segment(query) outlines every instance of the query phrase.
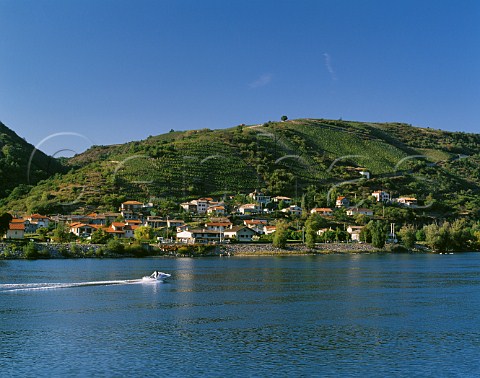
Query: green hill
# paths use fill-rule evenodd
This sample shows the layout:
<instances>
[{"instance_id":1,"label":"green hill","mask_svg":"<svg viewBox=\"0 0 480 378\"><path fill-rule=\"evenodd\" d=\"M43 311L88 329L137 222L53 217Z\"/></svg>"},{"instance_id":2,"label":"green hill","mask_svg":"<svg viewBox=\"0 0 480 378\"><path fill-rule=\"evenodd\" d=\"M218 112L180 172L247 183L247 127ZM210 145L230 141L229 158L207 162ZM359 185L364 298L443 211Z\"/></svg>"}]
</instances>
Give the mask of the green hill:
<instances>
[{"instance_id":1,"label":"green hill","mask_svg":"<svg viewBox=\"0 0 480 378\"><path fill-rule=\"evenodd\" d=\"M437 203L427 211L476 213L479 207L480 187L480 135L439 131L397 123L369 123L315 119L300 119L284 122L269 122L263 125L241 126L219 130L204 129L170 133L120 145L96 146L68 161L68 173L55 175L40 183L23 196L14 195L2 201L2 210L51 213L94 209L115 210L124 199L152 200L167 199L177 202L206 195L215 197L249 192L256 188L265 190L272 195L285 195L299 199L305 193L308 206L329 205L335 194L353 194L359 199L368 197L371 190L381 189L388 190L394 195L408 195L417 197L421 203ZM362 179L361 170L370 172L371 179Z\"/></svg>"},{"instance_id":2,"label":"green hill","mask_svg":"<svg viewBox=\"0 0 480 378\"><path fill-rule=\"evenodd\" d=\"M46 179L55 174L63 171L62 165L56 160L46 155L27 142L10 129L0 122L0 198L5 197L12 193L14 197L21 197L30 190L30 188L41 180Z\"/></svg>"}]
</instances>

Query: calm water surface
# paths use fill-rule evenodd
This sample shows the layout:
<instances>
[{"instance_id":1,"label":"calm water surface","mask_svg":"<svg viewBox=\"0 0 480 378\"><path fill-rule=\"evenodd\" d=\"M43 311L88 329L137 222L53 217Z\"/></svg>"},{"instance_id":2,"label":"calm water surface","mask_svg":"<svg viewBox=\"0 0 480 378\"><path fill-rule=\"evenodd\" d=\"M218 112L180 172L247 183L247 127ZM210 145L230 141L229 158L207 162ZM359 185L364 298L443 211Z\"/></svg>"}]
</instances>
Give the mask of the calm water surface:
<instances>
[{"instance_id":1,"label":"calm water surface","mask_svg":"<svg viewBox=\"0 0 480 378\"><path fill-rule=\"evenodd\" d=\"M0 376L36 376L229 376L420 376L471 377L480 376L480 253L449 255L350 255L283 257L248 257L193 259L60 260L38 261L0 261ZM138 279L156 269L171 273L173 278L167 283L145 283Z\"/></svg>"}]
</instances>

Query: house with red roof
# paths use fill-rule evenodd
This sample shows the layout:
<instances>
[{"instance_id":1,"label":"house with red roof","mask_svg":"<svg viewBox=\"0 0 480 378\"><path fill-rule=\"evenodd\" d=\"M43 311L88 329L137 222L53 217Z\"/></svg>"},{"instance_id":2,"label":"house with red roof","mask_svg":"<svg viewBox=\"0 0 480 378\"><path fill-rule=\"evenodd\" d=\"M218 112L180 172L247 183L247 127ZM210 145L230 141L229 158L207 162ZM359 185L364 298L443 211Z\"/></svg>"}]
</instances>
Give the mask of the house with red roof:
<instances>
[{"instance_id":1,"label":"house with red roof","mask_svg":"<svg viewBox=\"0 0 480 378\"><path fill-rule=\"evenodd\" d=\"M24 237L25 230L25 226L23 222L16 222L12 220L13 221L9 222L9 227L4 237L8 239L23 239Z\"/></svg>"}]
</instances>

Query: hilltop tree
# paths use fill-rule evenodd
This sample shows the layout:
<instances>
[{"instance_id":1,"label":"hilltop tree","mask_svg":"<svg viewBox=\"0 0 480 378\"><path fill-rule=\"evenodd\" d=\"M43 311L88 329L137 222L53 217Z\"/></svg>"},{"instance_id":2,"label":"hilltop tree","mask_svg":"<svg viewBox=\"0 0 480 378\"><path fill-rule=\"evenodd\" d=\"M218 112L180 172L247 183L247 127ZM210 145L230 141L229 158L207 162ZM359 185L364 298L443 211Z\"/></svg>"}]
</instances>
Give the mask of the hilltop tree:
<instances>
[{"instance_id":1,"label":"hilltop tree","mask_svg":"<svg viewBox=\"0 0 480 378\"><path fill-rule=\"evenodd\" d=\"M284 114L281 118L281 121L286 122L284 121L288 120L288 117L285 115Z\"/></svg>"}]
</instances>

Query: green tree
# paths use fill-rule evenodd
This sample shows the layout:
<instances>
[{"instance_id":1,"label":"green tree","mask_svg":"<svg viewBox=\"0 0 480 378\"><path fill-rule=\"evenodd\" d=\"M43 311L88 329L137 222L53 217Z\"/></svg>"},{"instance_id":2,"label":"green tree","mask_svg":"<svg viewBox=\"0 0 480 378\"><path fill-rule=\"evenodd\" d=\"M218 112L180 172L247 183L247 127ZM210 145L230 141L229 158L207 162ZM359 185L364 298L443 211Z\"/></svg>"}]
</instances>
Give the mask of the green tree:
<instances>
[{"instance_id":1,"label":"green tree","mask_svg":"<svg viewBox=\"0 0 480 378\"><path fill-rule=\"evenodd\" d=\"M135 233L135 239L141 242L145 242L150 241L152 240L154 236L154 229L148 226L141 226L136 229L135 230L134 235Z\"/></svg>"},{"instance_id":2,"label":"green tree","mask_svg":"<svg viewBox=\"0 0 480 378\"><path fill-rule=\"evenodd\" d=\"M60 243L64 243L69 241L72 239L72 235L71 235L67 226L63 223L58 223L58 224L54 231L53 236L53 240L56 242Z\"/></svg>"},{"instance_id":3,"label":"green tree","mask_svg":"<svg viewBox=\"0 0 480 378\"><path fill-rule=\"evenodd\" d=\"M450 225L450 238L451 244L450 246L452 250L460 251L468 249L470 240L472 236L470 228L468 227L465 219L457 219Z\"/></svg>"},{"instance_id":4,"label":"green tree","mask_svg":"<svg viewBox=\"0 0 480 378\"><path fill-rule=\"evenodd\" d=\"M30 259L36 259L39 257L39 253L35 243L34 242L30 242L22 248L25 255L25 258Z\"/></svg>"},{"instance_id":5,"label":"green tree","mask_svg":"<svg viewBox=\"0 0 480 378\"><path fill-rule=\"evenodd\" d=\"M91 243L94 244L105 244L111 239L111 235L102 229L98 229L94 231L91 236Z\"/></svg>"},{"instance_id":6,"label":"green tree","mask_svg":"<svg viewBox=\"0 0 480 378\"><path fill-rule=\"evenodd\" d=\"M282 248L282 249L286 247L288 232L288 226L287 222L283 220L279 220L276 225L276 230L274 234L273 241L273 246L278 248Z\"/></svg>"},{"instance_id":7,"label":"green tree","mask_svg":"<svg viewBox=\"0 0 480 378\"><path fill-rule=\"evenodd\" d=\"M429 247L435 251L441 248L442 246L442 241L440 235L440 227L439 227L435 224L430 224L428 225L423 227L423 231L425 232L425 242Z\"/></svg>"},{"instance_id":8,"label":"green tree","mask_svg":"<svg viewBox=\"0 0 480 378\"><path fill-rule=\"evenodd\" d=\"M416 230L414 226L412 225L405 225L399 230L398 234L401 238L402 242L406 248L411 248L414 246L416 239Z\"/></svg>"},{"instance_id":9,"label":"green tree","mask_svg":"<svg viewBox=\"0 0 480 378\"><path fill-rule=\"evenodd\" d=\"M371 230L373 222L370 222L361 229L360 234L360 241L364 242L365 243L371 243L372 241L372 235Z\"/></svg>"},{"instance_id":10,"label":"green tree","mask_svg":"<svg viewBox=\"0 0 480 378\"><path fill-rule=\"evenodd\" d=\"M289 119L288 118L286 115L285 116L284 114L281 118L281 121L284 122Z\"/></svg>"},{"instance_id":11,"label":"green tree","mask_svg":"<svg viewBox=\"0 0 480 378\"><path fill-rule=\"evenodd\" d=\"M117 238L115 238L110 240L109 240L106 246L106 247L110 252L119 254L123 254L125 251L125 247L123 243Z\"/></svg>"},{"instance_id":12,"label":"green tree","mask_svg":"<svg viewBox=\"0 0 480 378\"><path fill-rule=\"evenodd\" d=\"M386 240L386 228L384 223L380 221L376 221L373 225L371 230L372 236L372 245L377 248L383 248L385 244Z\"/></svg>"},{"instance_id":13,"label":"green tree","mask_svg":"<svg viewBox=\"0 0 480 378\"><path fill-rule=\"evenodd\" d=\"M310 216L307 220L305 224L305 242L307 247L309 248L313 248L315 247L316 239L317 235L315 227L314 220L312 216Z\"/></svg>"},{"instance_id":14,"label":"green tree","mask_svg":"<svg viewBox=\"0 0 480 378\"><path fill-rule=\"evenodd\" d=\"M426 236L425 235L425 231L423 229L419 229L418 231L417 229L416 236L416 240L419 241L425 241Z\"/></svg>"},{"instance_id":15,"label":"green tree","mask_svg":"<svg viewBox=\"0 0 480 378\"><path fill-rule=\"evenodd\" d=\"M284 200L281 200L278 205L278 210L281 210L287 207L288 207Z\"/></svg>"},{"instance_id":16,"label":"green tree","mask_svg":"<svg viewBox=\"0 0 480 378\"><path fill-rule=\"evenodd\" d=\"M47 235L49 231L49 229L45 227L41 227L36 230L38 231L36 231L39 236L39 240L44 241L46 240Z\"/></svg>"},{"instance_id":17,"label":"green tree","mask_svg":"<svg viewBox=\"0 0 480 378\"><path fill-rule=\"evenodd\" d=\"M2 213L4 214L0 215L0 238L4 236L9 228L9 224L10 222L13 218L11 214L7 213Z\"/></svg>"}]
</instances>

